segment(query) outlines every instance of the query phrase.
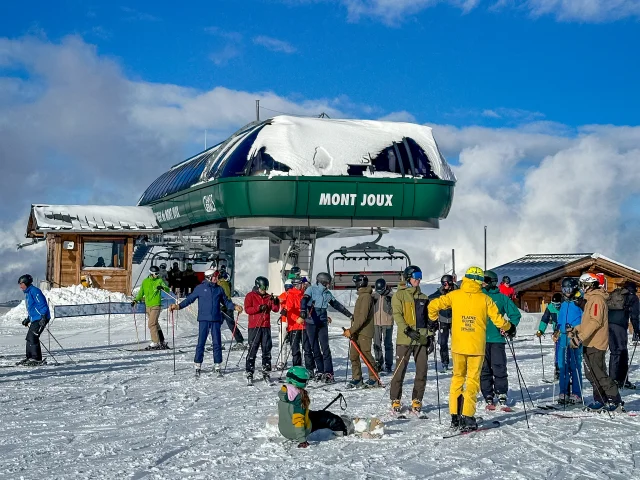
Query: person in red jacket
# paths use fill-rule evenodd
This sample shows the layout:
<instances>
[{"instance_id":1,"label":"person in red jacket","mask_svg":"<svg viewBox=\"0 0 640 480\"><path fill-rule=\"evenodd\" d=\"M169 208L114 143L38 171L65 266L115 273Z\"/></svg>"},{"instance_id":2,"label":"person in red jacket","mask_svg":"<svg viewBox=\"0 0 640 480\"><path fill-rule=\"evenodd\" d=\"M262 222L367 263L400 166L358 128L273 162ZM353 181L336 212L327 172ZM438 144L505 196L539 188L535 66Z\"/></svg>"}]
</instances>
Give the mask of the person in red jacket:
<instances>
[{"instance_id":1,"label":"person in red jacket","mask_svg":"<svg viewBox=\"0 0 640 480\"><path fill-rule=\"evenodd\" d=\"M248 342L249 348L246 361L246 376L249 384L252 384L258 347L261 347L262 359L262 373L265 380L270 382L271 360L272 340L271 335L270 312L279 312L280 302L278 298L268 293L269 282L267 278L260 276L255 279L255 285L253 289L245 298L245 310L249 317L248 324Z\"/></svg>"},{"instance_id":2,"label":"person in red jacket","mask_svg":"<svg viewBox=\"0 0 640 480\"><path fill-rule=\"evenodd\" d=\"M306 334L305 325L305 321L300 316L300 305L305 286L301 278L295 278L291 280L293 287L281 296L281 301L284 296L281 314L286 317L287 326L287 333L291 347L292 358L293 366L301 366L303 353L304 357L305 368L312 372L316 369L313 356L309 342Z\"/></svg>"},{"instance_id":3,"label":"person in red jacket","mask_svg":"<svg viewBox=\"0 0 640 480\"><path fill-rule=\"evenodd\" d=\"M516 292L514 288L510 286L511 280L509 276L503 276L501 284L499 286L499 292L505 295L511 299L512 301L516 299Z\"/></svg>"}]
</instances>

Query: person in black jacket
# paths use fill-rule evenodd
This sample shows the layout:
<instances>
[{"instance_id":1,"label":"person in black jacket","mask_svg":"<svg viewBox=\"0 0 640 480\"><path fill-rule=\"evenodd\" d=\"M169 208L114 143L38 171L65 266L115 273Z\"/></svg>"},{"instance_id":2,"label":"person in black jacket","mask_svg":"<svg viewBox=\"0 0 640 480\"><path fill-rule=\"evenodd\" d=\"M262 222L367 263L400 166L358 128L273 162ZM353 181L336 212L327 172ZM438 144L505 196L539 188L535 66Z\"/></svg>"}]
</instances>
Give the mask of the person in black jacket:
<instances>
[{"instance_id":1,"label":"person in black jacket","mask_svg":"<svg viewBox=\"0 0 640 480\"><path fill-rule=\"evenodd\" d=\"M438 319L439 325L438 343L440 348L440 356L442 365L441 372L444 373L448 370L450 361L448 343L451 331L452 315L452 309L440 310ZM428 297L430 301L447 294L457 288L452 276L447 274L441 277L441 287L435 292Z\"/></svg>"},{"instance_id":2,"label":"person in black jacket","mask_svg":"<svg viewBox=\"0 0 640 480\"><path fill-rule=\"evenodd\" d=\"M608 315L609 345L610 352L609 367L609 376L615 381L619 388L626 388L635 389L636 385L629 382L628 378L629 358L627 345L628 343L628 326L630 320L634 328L634 340L637 333L637 327L640 315L640 302L636 293L637 289L635 282L627 281L621 289L617 289L611 292L608 303L609 308ZM615 299L621 294L624 299L623 308L615 308L616 303L621 303Z\"/></svg>"}]
</instances>

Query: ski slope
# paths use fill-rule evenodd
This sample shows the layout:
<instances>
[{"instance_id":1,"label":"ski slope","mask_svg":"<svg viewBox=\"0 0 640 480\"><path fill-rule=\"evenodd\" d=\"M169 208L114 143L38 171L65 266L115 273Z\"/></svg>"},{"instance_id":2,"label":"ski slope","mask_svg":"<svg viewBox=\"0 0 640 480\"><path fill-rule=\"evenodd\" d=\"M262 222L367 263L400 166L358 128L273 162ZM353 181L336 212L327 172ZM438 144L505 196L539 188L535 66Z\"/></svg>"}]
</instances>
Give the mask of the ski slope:
<instances>
[{"instance_id":1,"label":"ski slope","mask_svg":"<svg viewBox=\"0 0 640 480\"><path fill-rule=\"evenodd\" d=\"M185 310L177 314L175 344L183 353L176 352L174 373L174 351L134 352L124 350L137 348L133 316L111 316L111 346L107 345L107 318L93 317L53 320L51 330L73 361L44 333L42 339L60 364L47 355L50 365L33 369L18 367L0 368L0 478L15 479L168 479L172 478L331 479L398 479L427 478L450 479L638 479L636 465L640 460L640 417L619 416L612 419L605 415L563 420L549 415L530 415L527 429L513 362L509 361L511 399L516 412L487 415L480 404L479 414L503 422L501 428L449 439L441 438L449 423L447 401L450 373L439 377L443 424L438 421L436 380L431 363L424 403L430 419L390 419L388 391L381 389L343 392L349 404L346 413L355 416L377 415L386 420L387 433L382 439L338 438L321 431L311 437L311 448L299 449L278 441L276 434L265 426L266 416L276 414L277 388L260 383L248 388L243 377L244 362L236 366L242 352L232 350L225 378L219 379L212 374L212 353L207 351L202 378L194 379L193 356L198 329L192 312ZM534 401L546 403L552 395L552 385L541 382L540 350L536 339L515 342L519 362ZM11 314L0 318L0 363L5 366L23 358L25 329ZM347 319L335 313L329 330L337 380L344 382L348 340L340 336L342 326L347 326ZM322 409L345 383L311 390L312 408ZM549 339L543 343L547 376L552 376L553 352ZM628 410L640 410L640 394L624 393ZM414 369L412 361L405 382L403 401L409 403ZM162 328L171 343L171 331L165 311L161 317ZM144 348L144 320L137 315L138 335ZM277 335L274 327L273 364L278 354ZM229 340L230 332L223 326L223 332ZM336 402L330 410L340 413ZM631 378L636 379L637 369L633 368ZM247 326L244 314L240 324Z\"/></svg>"}]
</instances>

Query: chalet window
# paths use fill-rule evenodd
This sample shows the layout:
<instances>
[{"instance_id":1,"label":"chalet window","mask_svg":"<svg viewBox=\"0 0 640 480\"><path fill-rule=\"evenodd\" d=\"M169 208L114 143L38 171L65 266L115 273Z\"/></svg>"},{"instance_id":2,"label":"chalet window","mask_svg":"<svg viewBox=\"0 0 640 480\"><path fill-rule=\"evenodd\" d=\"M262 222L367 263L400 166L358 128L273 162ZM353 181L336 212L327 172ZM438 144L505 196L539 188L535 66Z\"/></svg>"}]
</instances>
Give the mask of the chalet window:
<instances>
[{"instance_id":1,"label":"chalet window","mask_svg":"<svg viewBox=\"0 0 640 480\"><path fill-rule=\"evenodd\" d=\"M125 240L107 240L105 241L97 241L85 242L83 248L83 268L125 268Z\"/></svg>"}]
</instances>

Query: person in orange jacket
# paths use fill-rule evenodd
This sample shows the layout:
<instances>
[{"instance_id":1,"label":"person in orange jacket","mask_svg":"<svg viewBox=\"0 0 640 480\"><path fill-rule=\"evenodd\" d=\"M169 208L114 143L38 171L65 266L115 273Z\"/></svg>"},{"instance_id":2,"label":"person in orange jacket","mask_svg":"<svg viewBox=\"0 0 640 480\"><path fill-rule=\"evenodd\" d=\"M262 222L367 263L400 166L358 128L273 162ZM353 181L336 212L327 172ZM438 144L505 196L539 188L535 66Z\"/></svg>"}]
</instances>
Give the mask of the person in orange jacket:
<instances>
[{"instance_id":1,"label":"person in orange jacket","mask_svg":"<svg viewBox=\"0 0 640 480\"><path fill-rule=\"evenodd\" d=\"M304 360L305 368L311 372L315 371L315 365L313 356L309 342L305 330L305 322L300 316L300 305L305 286L301 278L291 278L292 287L280 296L281 304L283 308L280 313L286 320L287 326L287 336L291 351L293 366L301 366L304 354ZM286 367L286 359L284 363Z\"/></svg>"}]
</instances>

